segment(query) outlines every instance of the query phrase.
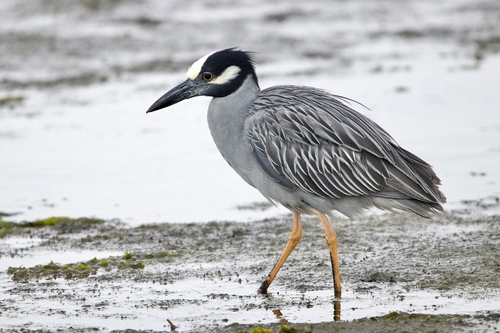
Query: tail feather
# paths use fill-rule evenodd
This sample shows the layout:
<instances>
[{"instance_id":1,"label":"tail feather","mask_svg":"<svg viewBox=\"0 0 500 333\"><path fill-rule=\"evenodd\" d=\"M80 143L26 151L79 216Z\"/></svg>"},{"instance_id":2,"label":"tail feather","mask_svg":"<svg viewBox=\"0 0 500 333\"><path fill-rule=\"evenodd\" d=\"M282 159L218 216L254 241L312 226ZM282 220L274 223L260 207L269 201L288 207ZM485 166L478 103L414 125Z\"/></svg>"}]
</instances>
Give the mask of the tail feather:
<instances>
[{"instance_id":1,"label":"tail feather","mask_svg":"<svg viewBox=\"0 0 500 333\"><path fill-rule=\"evenodd\" d=\"M402 148L400 148L402 151L402 156L412 168L431 190L432 194L436 199L437 203L446 203L446 198L444 194L439 190L438 186L441 185L441 181L434 171L431 165L424 161L420 158L412 153Z\"/></svg>"},{"instance_id":2,"label":"tail feather","mask_svg":"<svg viewBox=\"0 0 500 333\"><path fill-rule=\"evenodd\" d=\"M444 211L443 207L439 203L435 203L423 202L418 200L410 199L394 199L379 197L373 197L372 200L375 207L386 210L393 211L395 210L411 212L425 218L430 218L435 215L441 215Z\"/></svg>"}]
</instances>

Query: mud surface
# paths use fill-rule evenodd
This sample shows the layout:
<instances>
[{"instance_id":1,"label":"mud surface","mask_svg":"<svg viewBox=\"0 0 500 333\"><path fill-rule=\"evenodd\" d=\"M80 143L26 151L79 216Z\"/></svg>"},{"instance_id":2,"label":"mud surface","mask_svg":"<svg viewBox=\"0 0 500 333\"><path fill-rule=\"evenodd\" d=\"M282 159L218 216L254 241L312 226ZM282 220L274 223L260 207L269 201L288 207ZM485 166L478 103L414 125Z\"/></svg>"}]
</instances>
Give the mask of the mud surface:
<instances>
[{"instance_id":1,"label":"mud surface","mask_svg":"<svg viewBox=\"0 0 500 333\"><path fill-rule=\"evenodd\" d=\"M338 232L341 269L344 293L341 302L340 322L334 322L332 283L328 252L320 223L314 219L304 220L304 236L271 287L269 296L258 295L256 291L284 246L291 226L291 216L250 223L217 222L185 224L149 224L131 228L114 221L86 220L61 220L49 226L10 225L1 243L2 266L0 311L3 331L14 332L20 328L54 332L59 329L78 332L128 329L134 331L169 331L168 319L182 332L249 332L258 327L284 332L282 325L293 327L299 332L385 332L443 331L447 332L496 331L500 324L498 306L500 302L500 217L495 215L478 218L467 212L452 212L437 220L424 220L406 215L371 216L354 222L341 219L331 220Z\"/></svg>"},{"instance_id":2,"label":"mud surface","mask_svg":"<svg viewBox=\"0 0 500 333\"><path fill-rule=\"evenodd\" d=\"M301 84L319 87L359 101L372 110L360 110L380 124L405 148L432 164L441 178L450 209L465 199L477 200L491 195L499 196L500 119L498 115L497 72L500 65L500 7L497 1L448 0L444 1L318 1L310 2L253 0L221 1L146 0L142 1L75 1L33 0L29 4L13 0L1 1L0 9L4 16L0 23L0 184L0 211L23 213L12 218L18 221L39 219L54 216L116 218L136 225L147 222L183 222L219 220L249 221L273 216L274 210L263 211L234 209L262 200L260 194L241 181L220 156L209 134L206 122L207 98L192 99L161 112L145 115L145 110L165 91L185 78L185 69L197 58L214 50L236 46L256 52L259 80L262 88L277 84Z\"/></svg>"},{"instance_id":3,"label":"mud surface","mask_svg":"<svg viewBox=\"0 0 500 333\"><path fill-rule=\"evenodd\" d=\"M177 332L285 333L290 332L500 332L500 218L499 192L500 130L497 87L500 64L500 3L494 0L400 1L238 1L130 0L108 1L3 0L0 4L0 252L0 332L168 332L175 326ZM206 101L190 101L187 107L145 118L144 111L161 94L180 80L187 66L206 53L233 45L258 52L258 74L263 87L285 83L314 85L357 99L380 112L370 114L410 150L435 165L449 201L445 216L431 221L407 215L376 214L354 221L331 219L338 234L343 293L341 301L333 298L330 262L321 226L315 218L305 218L303 239L271 286L268 297L255 292L281 252L291 228L291 215L282 215L253 192L222 161L207 132L204 113L186 112L192 109L206 110ZM340 321L334 321L335 309L340 305Z\"/></svg>"}]
</instances>

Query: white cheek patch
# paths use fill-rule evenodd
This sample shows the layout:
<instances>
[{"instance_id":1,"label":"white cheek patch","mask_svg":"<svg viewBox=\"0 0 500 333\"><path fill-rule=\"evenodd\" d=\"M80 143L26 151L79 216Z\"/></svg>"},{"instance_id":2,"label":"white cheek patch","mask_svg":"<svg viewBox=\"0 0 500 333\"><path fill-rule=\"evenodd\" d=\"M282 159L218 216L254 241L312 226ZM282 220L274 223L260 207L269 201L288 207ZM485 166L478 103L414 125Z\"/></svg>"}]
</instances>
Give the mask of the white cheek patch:
<instances>
[{"instance_id":1,"label":"white cheek patch","mask_svg":"<svg viewBox=\"0 0 500 333\"><path fill-rule=\"evenodd\" d=\"M212 53L206 55L196 61L188 68L187 75L189 79L194 80L200 73L203 66L203 65L209 56L216 52L212 52Z\"/></svg>"},{"instance_id":2,"label":"white cheek patch","mask_svg":"<svg viewBox=\"0 0 500 333\"><path fill-rule=\"evenodd\" d=\"M233 65L225 69L223 73L216 78L216 79L209 82L207 83L212 84L225 84L236 78L241 70L240 67L236 66Z\"/></svg>"}]
</instances>

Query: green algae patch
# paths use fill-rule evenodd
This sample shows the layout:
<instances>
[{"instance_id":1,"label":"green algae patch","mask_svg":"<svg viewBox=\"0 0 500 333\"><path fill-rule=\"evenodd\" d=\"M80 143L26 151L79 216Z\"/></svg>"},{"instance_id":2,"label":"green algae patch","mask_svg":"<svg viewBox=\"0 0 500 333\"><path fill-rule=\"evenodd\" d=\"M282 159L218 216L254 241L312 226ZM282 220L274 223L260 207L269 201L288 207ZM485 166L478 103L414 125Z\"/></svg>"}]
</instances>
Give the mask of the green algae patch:
<instances>
[{"instance_id":1,"label":"green algae patch","mask_svg":"<svg viewBox=\"0 0 500 333\"><path fill-rule=\"evenodd\" d=\"M5 235L9 234L13 226L13 223L5 221L4 219L5 217L9 217L17 214L15 213L11 213L1 212L0 210L0 238L4 237Z\"/></svg>"},{"instance_id":2,"label":"green algae patch","mask_svg":"<svg viewBox=\"0 0 500 333\"><path fill-rule=\"evenodd\" d=\"M26 283L31 280L35 280L37 281L43 279L50 280L59 278L63 278L68 280L86 278L97 273L97 267L88 263L57 264L51 261L50 263L43 265L38 265L31 267L9 267L7 272L11 277L14 282L21 283Z\"/></svg>"},{"instance_id":3,"label":"green algae patch","mask_svg":"<svg viewBox=\"0 0 500 333\"><path fill-rule=\"evenodd\" d=\"M382 318L386 319L397 319L399 316L400 315L399 312L394 311L389 313Z\"/></svg>"},{"instance_id":4,"label":"green algae patch","mask_svg":"<svg viewBox=\"0 0 500 333\"><path fill-rule=\"evenodd\" d=\"M0 108L3 107L14 108L19 106L23 103L25 98L23 96L15 95L4 95L4 96L0 98Z\"/></svg>"},{"instance_id":5,"label":"green algae patch","mask_svg":"<svg viewBox=\"0 0 500 333\"><path fill-rule=\"evenodd\" d=\"M263 328L258 327L260 328L256 328L251 331L251 333L272 333L272 330Z\"/></svg>"},{"instance_id":6,"label":"green algae patch","mask_svg":"<svg viewBox=\"0 0 500 333\"><path fill-rule=\"evenodd\" d=\"M142 260L153 259L160 259L172 256L172 254L167 251L157 251L159 252L147 253L143 253L125 252L123 256L123 259L127 260L138 259Z\"/></svg>"},{"instance_id":7,"label":"green algae patch","mask_svg":"<svg viewBox=\"0 0 500 333\"><path fill-rule=\"evenodd\" d=\"M10 233L12 229L12 223L8 222L7 222L0 220L0 238L1 238Z\"/></svg>"},{"instance_id":8,"label":"green algae patch","mask_svg":"<svg viewBox=\"0 0 500 333\"><path fill-rule=\"evenodd\" d=\"M298 331L292 326L284 325L280 327L280 329L278 333L298 333Z\"/></svg>"},{"instance_id":9,"label":"green algae patch","mask_svg":"<svg viewBox=\"0 0 500 333\"><path fill-rule=\"evenodd\" d=\"M169 257L169 253L165 251L161 251L156 253L133 253L125 252L123 256L112 256L100 259L94 258L85 262L59 264L52 261L47 264L30 267L9 267L7 272L15 283L26 283L32 280L38 281L43 279L50 280L61 278L68 280L82 279L97 275L98 271L109 272L113 270L143 270L148 262Z\"/></svg>"},{"instance_id":10,"label":"green algae patch","mask_svg":"<svg viewBox=\"0 0 500 333\"><path fill-rule=\"evenodd\" d=\"M66 224L84 224L88 225L101 224L105 222L105 220L93 218L79 218L57 217L49 217L49 218L37 220L29 222L24 222L19 225L21 227L33 227L35 228L52 226L65 223Z\"/></svg>"},{"instance_id":11,"label":"green algae patch","mask_svg":"<svg viewBox=\"0 0 500 333\"><path fill-rule=\"evenodd\" d=\"M104 268L109 266L109 261L106 259L99 259L98 262L99 260L99 265Z\"/></svg>"},{"instance_id":12,"label":"green algae patch","mask_svg":"<svg viewBox=\"0 0 500 333\"><path fill-rule=\"evenodd\" d=\"M67 217L49 217L49 218L32 221L28 222L24 222L20 224L20 227L44 227L56 225L56 224L69 221L72 220Z\"/></svg>"},{"instance_id":13,"label":"green algae patch","mask_svg":"<svg viewBox=\"0 0 500 333\"><path fill-rule=\"evenodd\" d=\"M82 217L80 218L71 218L62 216L55 216L37 220L21 222L19 223L6 221L2 219L3 215L0 215L0 238L4 237L9 234L22 232L22 230L30 228L63 228L66 233L77 232L87 228L91 228L97 225L104 224L106 221L102 219Z\"/></svg>"}]
</instances>

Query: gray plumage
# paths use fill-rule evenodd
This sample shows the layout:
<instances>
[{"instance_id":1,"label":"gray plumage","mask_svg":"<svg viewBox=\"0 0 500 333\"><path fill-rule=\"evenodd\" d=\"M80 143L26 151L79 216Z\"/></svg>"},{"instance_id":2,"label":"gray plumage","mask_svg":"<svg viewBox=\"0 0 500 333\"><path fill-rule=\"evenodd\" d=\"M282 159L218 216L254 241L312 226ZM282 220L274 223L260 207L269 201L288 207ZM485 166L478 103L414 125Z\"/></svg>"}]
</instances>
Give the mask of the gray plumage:
<instances>
[{"instance_id":1,"label":"gray plumage","mask_svg":"<svg viewBox=\"0 0 500 333\"><path fill-rule=\"evenodd\" d=\"M346 104L346 99L315 88L296 86L276 86L260 91L253 89L244 89L222 99L214 98L208 112L209 127L221 153L248 183L260 190L268 199L278 202L290 209L312 214L311 208L327 213L336 210L347 216L352 217L373 206L390 210L408 210L424 217L430 217L432 213L443 210L440 203L446 200L436 186L441 183L430 166L418 157L400 147L392 137L378 125ZM236 109L230 105L249 105L244 108ZM249 78L245 85L253 85Z\"/></svg>"},{"instance_id":2,"label":"gray plumage","mask_svg":"<svg viewBox=\"0 0 500 333\"><path fill-rule=\"evenodd\" d=\"M429 164L398 145L390 135L373 121L350 107L348 99L312 87L283 85L260 90L251 57L243 51L228 49L211 54L194 63L195 68L188 71L190 78L161 97L148 111L154 111L184 99L200 95L213 96L208 112L208 123L216 145L226 160L244 180L256 188L269 200L280 203L289 209L304 213L312 213L316 210L329 214L335 210L349 217L355 216L372 207L384 209L409 211L428 218L434 213L443 211L441 204L447 200L438 188L440 181ZM207 78L218 83L213 85Z\"/></svg>"}]
</instances>

